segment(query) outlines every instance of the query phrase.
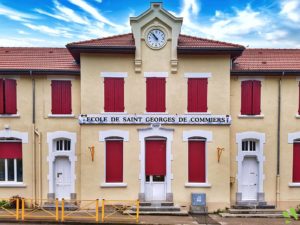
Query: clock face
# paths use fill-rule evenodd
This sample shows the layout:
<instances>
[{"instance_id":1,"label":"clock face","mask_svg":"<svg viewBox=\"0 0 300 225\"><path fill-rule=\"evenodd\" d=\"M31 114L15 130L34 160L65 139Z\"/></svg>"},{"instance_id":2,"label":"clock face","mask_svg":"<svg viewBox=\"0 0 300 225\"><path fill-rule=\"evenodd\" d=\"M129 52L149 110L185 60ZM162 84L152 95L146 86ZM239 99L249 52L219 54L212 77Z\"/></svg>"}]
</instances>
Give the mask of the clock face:
<instances>
[{"instance_id":1,"label":"clock face","mask_svg":"<svg viewBox=\"0 0 300 225\"><path fill-rule=\"evenodd\" d=\"M153 29L149 31L147 35L146 41L149 47L158 49L163 47L165 45L166 41L166 37L164 32L159 29Z\"/></svg>"}]
</instances>

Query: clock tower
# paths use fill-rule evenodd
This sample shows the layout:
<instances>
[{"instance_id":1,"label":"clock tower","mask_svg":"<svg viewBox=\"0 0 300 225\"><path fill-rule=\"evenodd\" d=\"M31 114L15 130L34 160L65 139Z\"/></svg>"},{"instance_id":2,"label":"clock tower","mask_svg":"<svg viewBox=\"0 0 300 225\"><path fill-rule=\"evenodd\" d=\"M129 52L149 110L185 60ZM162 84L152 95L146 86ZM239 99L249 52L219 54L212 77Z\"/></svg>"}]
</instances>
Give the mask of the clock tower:
<instances>
[{"instance_id":1,"label":"clock tower","mask_svg":"<svg viewBox=\"0 0 300 225\"><path fill-rule=\"evenodd\" d=\"M153 2L148 10L139 16L130 18L130 22L135 42L136 51L135 54L135 72L149 71L154 72L165 71L169 71L172 73L177 73L178 62L177 53L177 45L183 19L180 17L176 17L162 8L162 3L158 2Z\"/></svg>"}]
</instances>

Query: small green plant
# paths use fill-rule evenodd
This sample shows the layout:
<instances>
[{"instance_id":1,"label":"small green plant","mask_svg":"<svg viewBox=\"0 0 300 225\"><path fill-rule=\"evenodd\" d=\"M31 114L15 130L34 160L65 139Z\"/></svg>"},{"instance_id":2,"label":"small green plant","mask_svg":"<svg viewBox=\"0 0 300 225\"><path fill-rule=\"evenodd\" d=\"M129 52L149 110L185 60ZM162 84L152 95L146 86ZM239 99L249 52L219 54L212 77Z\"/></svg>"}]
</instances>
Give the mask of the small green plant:
<instances>
[{"instance_id":1,"label":"small green plant","mask_svg":"<svg viewBox=\"0 0 300 225\"><path fill-rule=\"evenodd\" d=\"M10 207L10 205L8 201L2 200L0 202L0 208L5 208L5 209Z\"/></svg>"},{"instance_id":2,"label":"small green plant","mask_svg":"<svg viewBox=\"0 0 300 225\"><path fill-rule=\"evenodd\" d=\"M285 219L285 223L287 224L291 223L291 219L298 220L298 218L299 220L298 215L295 208L290 208L290 209L283 212L283 215Z\"/></svg>"}]
</instances>

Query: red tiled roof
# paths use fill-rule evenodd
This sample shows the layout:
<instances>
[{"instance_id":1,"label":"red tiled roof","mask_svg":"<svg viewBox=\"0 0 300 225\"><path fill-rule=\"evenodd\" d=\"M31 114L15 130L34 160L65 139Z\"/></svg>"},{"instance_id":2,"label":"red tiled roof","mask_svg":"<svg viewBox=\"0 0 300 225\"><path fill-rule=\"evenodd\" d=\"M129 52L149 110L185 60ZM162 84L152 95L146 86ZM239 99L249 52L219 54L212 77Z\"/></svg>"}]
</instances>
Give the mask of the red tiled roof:
<instances>
[{"instance_id":1,"label":"red tiled roof","mask_svg":"<svg viewBox=\"0 0 300 225\"><path fill-rule=\"evenodd\" d=\"M284 70L291 71L300 71L300 49L245 49L240 57L235 60L233 67L233 71L250 71L248 70L257 71L277 71L275 70L284 71Z\"/></svg>"},{"instance_id":2,"label":"red tiled roof","mask_svg":"<svg viewBox=\"0 0 300 225\"><path fill-rule=\"evenodd\" d=\"M27 47L29 48L23 47L0 47L0 70L6 70L4 69L13 70L54 70L79 71L80 69L79 65L75 64L74 60L72 56L66 48L35 48Z\"/></svg>"},{"instance_id":3,"label":"red tiled roof","mask_svg":"<svg viewBox=\"0 0 300 225\"><path fill-rule=\"evenodd\" d=\"M67 47L71 46L74 47L135 47L135 45L134 38L132 33L127 33L129 34L126 34L114 36L103 38L89 40L85 41L69 43ZM185 35L180 35L179 38L178 43L178 47L182 48L186 47L187 48L243 48L243 46L235 44L223 42L212 40L196 37Z\"/></svg>"}]
</instances>

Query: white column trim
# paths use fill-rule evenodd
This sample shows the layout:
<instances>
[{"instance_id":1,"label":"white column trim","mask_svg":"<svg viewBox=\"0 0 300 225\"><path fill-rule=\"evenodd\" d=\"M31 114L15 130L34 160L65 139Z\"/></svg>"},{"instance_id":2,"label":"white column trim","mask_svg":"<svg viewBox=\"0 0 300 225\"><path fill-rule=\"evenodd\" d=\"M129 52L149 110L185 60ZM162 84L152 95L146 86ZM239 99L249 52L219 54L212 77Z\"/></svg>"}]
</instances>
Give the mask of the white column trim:
<instances>
[{"instance_id":1,"label":"white column trim","mask_svg":"<svg viewBox=\"0 0 300 225\"><path fill-rule=\"evenodd\" d=\"M238 133L236 133L236 141L238 153L236 160L238 163L238 173L237 178L238 184L238 188L237 192L241 192L242 190L241 183L243 174L242 173L242 163L245 157L248 156L252 156L256 157L259 164L259 183L258 192L262 193L263 192L264 192L263 186L263 182L265 178L263 167L264 165L265 157L263 151L264 151L265 137L265 133L261 133L252 131ZM259 148L254 152L246 151L242 152L242 141L246 139L253 139L259 142L258 143Z\"/></svg>"},{"instance_id":2,"label":"white column trim","mask_svg":"<svg viewBox=\"0 0 300 225\"><path fill-rule=\"evenodd\" d=\"M109 137L119 137L123 138L123 141L128 142L129 140L129 133L128 131L120 130L108 130L106 131L99 131L99 141L101 142L105 142L105 139Z\"/></svg>"},{"instance_id":3,"label":"white column trim","mask_svg":"<svg viewBox=\"0 0 300 225\"><path fill-rule=\"evenodd\" d=\"M211 142L213 138L213 135L211 131L199 130L192 130L188 131L183 131L183 141L188 141L189 138L196 137L201 137L205 138L207 142Z\"/></svg>"},{"instance_id":4,"label":"white column trim","mask_svg":"<svg viewBox=\"0 0 300 225\"><path fill-rule=\"evenodd\" d=\"M168 77L168 72L144 72L144 77L147 77L145 78L150 77L159 77L163 78L166 77L164 78Z\"/></svg>"},{"instance_id":5,"label":"white column trim","mask_svg":"<svg viewBox=\"0 0 300 225\"><path fill-rule=\"evenodd\" d=\"M211 72L187 72L189 73L184 73L184 77L189 78L209 78L213 75L212 74Z\"/></svg>"},{"instance_id":6,"label":"white column trim","mask_svg":"<svg viewBox=\"0 0 300 225\"><path fill-rule=\"evenodd\" d=\"M100 75L101 77L105 77L118 78L124 78L128 77L128 73L126 72L101 72Z\"/></svg>"},{"instance_id":7,"label":"white column trim","mask_svg":"<svg viewBox=\"0 0 300 225\"><path fill-rule=\"evenodd\" d=\"M5 130L0 130L0 137L3 138L16 138L22 140L22 142L23 144L28 143L28 132L20 132L15 130L7 129L3 129Z\"/></svg>"},{"instance_id":8,"label":"white column trim","mask_svg":"<svg viewBox=\"0 0 300 225\"><path fill-rule=\"evenodd\" d=\"M242 82L243 81L253 81L254 80L259 81L263 81L264 79L264 77L259 77L261 76L256 77L258 76L255 76L251 77L253 76L247 77L242 76L242 77L237 78Z\"/></svg>"},{"instance_id":9,"label":"white column trim","mask_svg":"<svg viewBox=\"0 0 300 225\"><path fill-rule=\"evenodd\" d=\"M288 142L289 144L293 144L296 139L300 139L300 132L295 132L291 133L288 133Z\"/></svg>"},{"instance_id":10,"label":"white column trim","mask_svg":"<svg viewBox=\"0 0 300 225\"><path fill-rule=\"evenodd\" d=\"M48 187L49 193L54 193L54 172L53 174L55 158L59 156L64 156L68 157L70 162L71 162L71 193L75 193L75 184L76 176L75 163L77 160L77 158L75 154L75 146L77 141L76 136L77 136L75 132L60 131L57 131L53 132L48 132L47 135L48 151L48 155L47 160L49 165L48 182L49 180ZM65 138L70 140L71 142L71 147L70 151L54 151L55 146L53 144L55 139Z\"/></svg>"},{"instance_id":11,"label":"white column trim","mask_svg":"<svg viewBox=\"0 0 300 225\"><path fill-rule=\"evenodd\" d=\"M171 147L173 139L173 135L174 129L169 129L160 127L156 127L152 126L152 127L142 129L138 129L139 134L140 148L140 172L139 176L140 180L140 193L145 193L145 139L148 137L156 136L163 137L167 139L166 148L166 179L167 193L172 193L171 184L171 180L173 179L173 175L171 171L171 161L173 157L172 154L172 147Z\"/></svg>"}]
</instances>

